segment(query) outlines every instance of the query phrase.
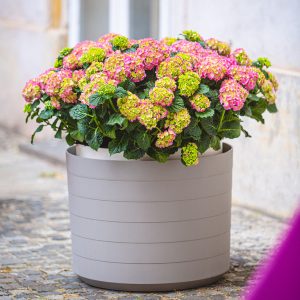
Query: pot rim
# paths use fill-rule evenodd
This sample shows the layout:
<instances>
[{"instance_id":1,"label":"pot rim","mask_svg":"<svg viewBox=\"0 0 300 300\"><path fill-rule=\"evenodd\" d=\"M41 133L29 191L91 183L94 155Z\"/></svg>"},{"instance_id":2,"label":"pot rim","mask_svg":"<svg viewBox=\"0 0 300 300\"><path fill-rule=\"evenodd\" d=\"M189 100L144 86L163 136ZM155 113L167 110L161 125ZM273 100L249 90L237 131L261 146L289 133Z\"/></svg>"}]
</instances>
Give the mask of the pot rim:
<instances>
[{"instance_id":1,"label":"pot rim","mask_svg":"<svg viewBox=\"0 0 300 300\"><path fill-rule=\"evenodd\" d=\"M75 160L85 160L90 162L101 161L106 162L110 162L115 164L134 163L152 164L154 163L160 165L166 164L172 162L177 164L180 159L169 159L164 163L160 163L154 160L126 160L128 159L121 160L103 159L101 160L93 158L84 157L76 155L76 145L75 145L68 147L66 150L66 154L67 158ZM206 156L201 156L201 160L206 160L213 159L217 157L226 156L227 156L229 160L231 155L232 156L233 151L233 147L229 144L224 142L222 144L222 153L218 153L214 155Z\"/></svg>"}]
</instances>

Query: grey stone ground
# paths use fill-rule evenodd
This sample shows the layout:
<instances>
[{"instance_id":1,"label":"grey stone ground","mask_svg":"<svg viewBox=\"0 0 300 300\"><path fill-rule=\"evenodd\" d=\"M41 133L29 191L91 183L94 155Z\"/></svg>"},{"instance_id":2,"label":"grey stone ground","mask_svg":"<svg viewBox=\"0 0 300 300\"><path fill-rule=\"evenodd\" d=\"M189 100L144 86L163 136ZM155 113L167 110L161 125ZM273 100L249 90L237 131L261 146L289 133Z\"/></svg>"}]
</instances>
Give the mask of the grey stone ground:
<instances>
[{"instance_id":1,"label":"grey stone ground","mask_svg":"<svg viewBox=\"0 0 300 300\"><path fill-rule=\"evenodd\" d=\"M81 282L72 271L70 258L71 250L69 227L67 197L66 180L64 168L22 153L18 149L18 144L24 142L22 138L0 130L0 249L0 299L127 299L184 299L188 300L197 299L238 299L241 292L249 275L258 262L275 242L279 233L285 226L284 221L240 206L233 205L232 228L231 269L222 280L208 287L180 292L153 294L124 293L104 290L93 288Z\"/></svg>"}]
</instances>

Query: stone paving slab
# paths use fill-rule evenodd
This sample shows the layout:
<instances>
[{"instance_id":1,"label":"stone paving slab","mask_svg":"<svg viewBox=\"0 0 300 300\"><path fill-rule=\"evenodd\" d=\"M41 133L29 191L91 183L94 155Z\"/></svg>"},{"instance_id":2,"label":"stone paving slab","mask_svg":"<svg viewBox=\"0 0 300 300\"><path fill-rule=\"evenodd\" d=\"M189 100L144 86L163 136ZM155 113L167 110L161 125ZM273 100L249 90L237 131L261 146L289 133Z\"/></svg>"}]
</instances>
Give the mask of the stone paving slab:
<instances>
[{"instance_id":1,"label":"stone paving slab","mask_svg":"<svg viewBox=\"0 0 300 300\"><path fill-rule=\"evenodd\" d=\"M0 300L9 299L143 299L149 300L160 299L184 299L188 300L199 299L212 299L216 300L229 299L238 299L248 277L259 261L275 243L279 233L284 229L285 223L278 219L237 206L233 206L232 225L231 267L229 272L219 282L207 287L179 292L147 294L135 293L126 293L104 290L91 287L81 282L71 269L71 248L65 171L62 167L39 160L18 151L18 145L19 141L17 137L14 143L2 147L0 151L0 294ZM4 144L7 139L7 134L0 131L0 143Z\"/></svg>"}]
</instances>

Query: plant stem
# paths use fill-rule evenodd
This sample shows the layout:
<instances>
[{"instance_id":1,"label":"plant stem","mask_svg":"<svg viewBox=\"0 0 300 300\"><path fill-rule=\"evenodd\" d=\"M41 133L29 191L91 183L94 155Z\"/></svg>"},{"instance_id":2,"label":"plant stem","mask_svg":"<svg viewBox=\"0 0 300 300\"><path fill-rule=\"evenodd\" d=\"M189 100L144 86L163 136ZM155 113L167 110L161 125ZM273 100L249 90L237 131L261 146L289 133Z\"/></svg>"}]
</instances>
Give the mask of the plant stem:
<instances>
[{"instance_id":1,"label":"plant stem","mask_svg":"<svg viewBox=\"0 0 300 300\"><path fill-rule=\"evenodd\" d=\"M116 112L117 113L118 112L114 105L112 101L112 99L110 99L109 102L111 106L115 113Z\"/></svg>"},{"instance_id":2,"label":"plant stem","mask_svg":"<svg viewBox=\"0 0 300 300\"><path fill-rule=\"evenodd\" d=\"M102 134L104 137L105 135L102 128L102 127L98 119L97 120L97 116L95 110L93 110L93 119L95 122L97 126L97 130L98 128L99 130Z\"/></svg>"},{"instance_id":3,"label":"plant stem","mask_svg":"<svg viewBox=\"0 0 300 300\"><path fill-rule=\"evenodd\" d=\"M225 110L223 110L221 116L220 122L217 130L219 132L220 128L221 129L223 122L223 121L225 114Z\"/></svg>"}]
</instances>

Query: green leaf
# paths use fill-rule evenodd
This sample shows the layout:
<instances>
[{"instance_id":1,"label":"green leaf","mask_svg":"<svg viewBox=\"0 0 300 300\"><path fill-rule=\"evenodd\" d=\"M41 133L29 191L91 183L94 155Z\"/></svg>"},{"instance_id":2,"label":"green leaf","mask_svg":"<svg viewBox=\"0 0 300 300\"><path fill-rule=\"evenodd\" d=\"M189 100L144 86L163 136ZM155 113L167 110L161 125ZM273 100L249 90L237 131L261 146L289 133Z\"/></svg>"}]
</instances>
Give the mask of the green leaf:
<instances>
[{"instance_id":1,"label":"green leaf","mask_svg":"<svg viewBox=\"0 0 300 300\"><path fill-rule=\"evenodd\" d=\"M218 150L221 148L220 138L216 136L213 136L210 141L210 147L217 151Z\"/></svg>"},{"instance_id":2,"label":"green leaf","mask_svg":"<svg viewBox=\"0 0 300 300\"><path fill-rule=\"evenodd\" d=\"M275 104L270 104L267 106L267 110L271 113L275 113L279 111L278 110L276 104L274 103Z\"/></svg>"},{"instance_id":3,"label":"green leaf","mask_svg":"<svg viewBox=\"0 0 300 300\"><path fill-rule=\"evenodd\" d=\"M154 150L156 149L150 148L147 153L149 156L159 162L164 163L167 161L170 155L170 154L165 152Z\"/></svg>"},{"instance_id":4,"label":"green leaf","mask_svg":"<svg viewBox=\"0 0 300 300\"><path fill-rule=\"evenodd\" d=\"M151 145L151 140L149 136L146 131L143 132L141 131L137 133L135 137L136 142L141 149L145 151L147 151Z\"/></svg>"},{"instance_id":5,"label":"green leaf","mask_svg":"<svg viewBox=\"0 0 300 300\"><path fill-rule=\"evenodd\" d=\"M98 93L96 93L92 95L89 98L89 104L94 106L97 107L99 105L104 103L107 99L107 98L102 96Z\"/></svg>"},{"instance_id":6,"label":"green leaf","mask_svg":"<svg viewBox=\"0 0 300 300\"><path fill-rule=\"evenodd\" d=\"M41 97L41 101L44 102L50 100L50 96L49 96L46 94L45 94Z\"/></svg>"},{"instance_id":7,"label":"green leaf","mask_svg":"<svg viewBox=\"0 0 300 300\"><path fill-rule=\"evenodd\" d=\"M249 138L252 137L247 130L244 129L242 125L241 127L241 130L244 134L246 138L249 137Z\"/></svg>"},{"instance_id":8,"label":"green leaf","mask_svg":"<svg viewBox=\"0 0 300 300\"><path fill-rule=\"evenodd\" d=\"M127 159L134 159L136 160L141 158L145 155L145 151L139 148L134 148L136 149L126 149L124 152L123 156Z\"/></svg>"},{"instance_id":9,"label":"green leaf","mask_svg":"<svg viewBox=\"0 0 300 300\"><path fill-rule=\"evenodd\" d=\"M126 79L126 80L122 82L117 86L122 87L126 90L129 91L131 91L131 92L135 90L136 86L134 82L133 82L128 79Z\"/></svg>"},{"instance_id":10,"label":"green leaf","mask_svg":"<svg viewBox=\"0 0 300 300\"><path fill-rule=\"evenodd\" d=\"M43 119L41 120L46 120L50 119L53 115L53 110L44 109L44 111L43 109L39 115L39 118Z\"/></svg>"},{"instance_id":11,"label":"green leaf","mask_svg":"<svg viewBox=\"0 0 300 300\"><path fill-rule=\"evenodd\" d=\"M115 139L109 142L108 147L108 148L110 155L111 155L122 152L126 150L128 145L128 138L125 136L124 136L120 139Z\"/></svg>"},{"instance_id":12,"label":"green leaf","mask_svg":"<svg viewBox=\"0 0 300 300\"><path fill-rule=\"evenodd\" d=\"M210 92L210 89L208 85L204 84L200 84L199 88L197 92L199 94L206 94Z\"/></svg>"},{"instance_id":13,"label":"green leaf","mask_svg":"<svg viewBox=\"0 0 300 300\"><path fill-rule=\"evenodd\" d=\"M250 117L260 122L264 123L264 119L263 119L262 115L265 111L267 108L267 102L263 99L258 100L260 101L250 104L249 106L251 109L251 115Z\"/></svg>"},{"instance_id":14,"label":"green leaf","mask_svg":"<svg viewBox=\"0 0 300 300\"><path fill-rule=\"evenodd\" d=\"M190 137L197 141L200 140L202 131L197 122L191 122L189 126L184 130L184 134L188 137Z\"/></svg>"},{"instance_id":15,"label":"green leaf","mask_svg":"<svg viewBox=\"0 0 300 300\"><path fill-rule=\"evenodd\" d=\"M86 141L91 148L97 151L102 144L103 142L103 136L99 133L98 129L92 130L94 129L92 129L88 131L86 135Z\"/></svg>"},{"instance_id":16,"label":"green leaf","mask_svg":"<svg viewBox=\"0 0 300 300\"><path fill-rule=\"evenodd\" d=\"M67 144L70 146L74 144L75 142L75 141L71 136L70 134L67 134L65 139L66 139Z\"/></svg>"},{"instance_id":17,"label":"green leaf","mask_svg":"<svg viewBox=\"0 0 300 300\"><path fill-rule=\"evenodd\" d=\"M34 132L31 137L31 143L32 145L36 134L36 133L41 132L43 129L44 125L39 125Z\"/></svg>"},{"instance_id":18,"label":"green leaf","mask_svg":"<svg viewBox=\"0 0 300 300\"><path fill-rule=\"evenodd\" d=\"M209 118L202 118L200 122L201 124L201 125L205 131L207 133L212 136L216 135L217 133L217 126L213 123L213 119L211 117Z\"/></svg>"},{"instance_id":19,"label":"green leaf","mask_svg":"<svg viewBox=\"0 0 300 300\"><path fill-rule=\"evenodd\" d=\"M107 138L108 137L112 139L115 139L116 137L116 131L114 127L106 124L104 124L103 127L104 134Z\"/></svg>"},{"instance_id":20,"label":"green leaf","mask_svg":"<svg viewBox=\"0 0 300 300\"><path fill-rule=\"evenodd\" d=\"M77 121L77 127L78 131L82 134L81 135L85 136L87 132L89 127L88 124L88 120L87 118L83 118L83 119Z\"/></svg>"},{"instance_id":21,"label":"green leaf","mask_svg":"<svg viewBox=\"0 0 300 300\"><path fill-rule=\"evenodd\" d=\"M55 138L60 139L62 138L62 129L59 128L56 132L54 136Z\"/></svg>"},{"instance_id":22,"label":"green leaf","mask_svg":"<svg viewBox=\"0 0 300 300\"><path fill-rule=\"evenodd\" d=\"M107 123L107 125L111 125L112 126L117 124L121 126L125 120L126 118L125 119L122 115L118 114L114 114L112 115L111 115Z\"/></svg>"},{"instance_id":23,"label":"green leaf","mask_svg":"<svg viewBox=\"0 0 300 300\"><path fill-rule=\"evenodd\" d=\"M71 108L71 111L70 109L69 113L72 119L78 120L82 119L86 116L88 112L88 108L87 105L83 104L78 104Z\"/></svg>"},{"instance_id":24,"label":"green leaf","mask_svg":"<svg viewBox=\"0 0 300 300\"><path fill-rule=\"evenodd\" d=\"M84 140L84 135L78 130L73 130L75 131L71 131L70 134L73 139L79 141L79 142L83 142Z\"/></svg>"},{"instance_id":25,"label":"green leaf","mask_svg":"<svg viewBox=\"0 0 300 300\"><path fill-rule=\"evenodd\" d=\"M167 107L168 111L172 112L173 113L177 112L184 108L185 107L184 104L183 98L178 95L176 95L173 102L171 106Z\"/></svg>"},{"instance_id":26,"label":"green leaf","mask_svg":"<svg viewBox=\"0 0 300 300\"><path fill-rule=\"evenodd\" d=\"M231 139L239 137L241 133L241 128L240 121L238 120L233 120L231 121L227 121L222 124L222 126L218 132L222 137L230 138Z\"/></svg>"},{"instance_id":27,"label":"green leaf","mask_svg":"<svg viewBox=\"0 0 300 300\"><path fill-rule=\"evenodd\" d=\"M205 111L203 112L195 112L196 117L201 119L202 118L206 118L214 116L214 110L210 108Z\"/></svg>"},{"instance_id":28,"label":"green leaf","mask_svg":"<svg viewBox=\"0 0 300 300\"><path fill-rule=\"evenodd\" d=\"M23 112L28 113L32 112L31 111L31 105L32 104L29 103L25 104Z\"/></svg>"},{"instance_id":29,"label":"green leaf","mask_svg":"<svg viewBox=\"0 0 300 300\"><path fill-rule=\"evenodd\" d=\"M210 139L209 135L204 132L203 134L202 132L201 138L197 143L198 149L201 154L203 154L209 147L210 143Z\"/></svg>"},{"instance_id":30,"label":"green leaf","mask_svg":"<svg viewBox=\"0 0 300 300\"><path fill-rule=\"evenodd\" d=\"M138 49L139 45L140 44L135 44L131 46L131 47L124 51L124 53L129 53L134 52Z\"/></svg>"},{"instance_id":31,"label":"green leaf","mask_svg":"<svg viewBox=\"0 0 300 300\"><path fill-rule=\"evenodd\" d=\"M40 103L40 102L41 101L37 100L32 103L31 104L31 111L35 110L38 106Z\"/></svg>"},{"instance_id":32,"label":"green leaf","mask_svg":"<svg viewBox=\"0 0 300 300\"><path fill-rule=\"evenodd\" d=\"M118 86L115 91L115 97L118 98L122 98L128 95L128 93L123 87L119 86Z\"/></svg>"},{"instance_id":33,"label":"green leaf","mask_svg":"<svg viewBox=\"0 0 300 300\"><path fill-rule=\"evenodd\" d=\"M253 101L258 102L261 98L256 95L249 93L247 98L246 101Z\"/></svg>"}]
</instances>

